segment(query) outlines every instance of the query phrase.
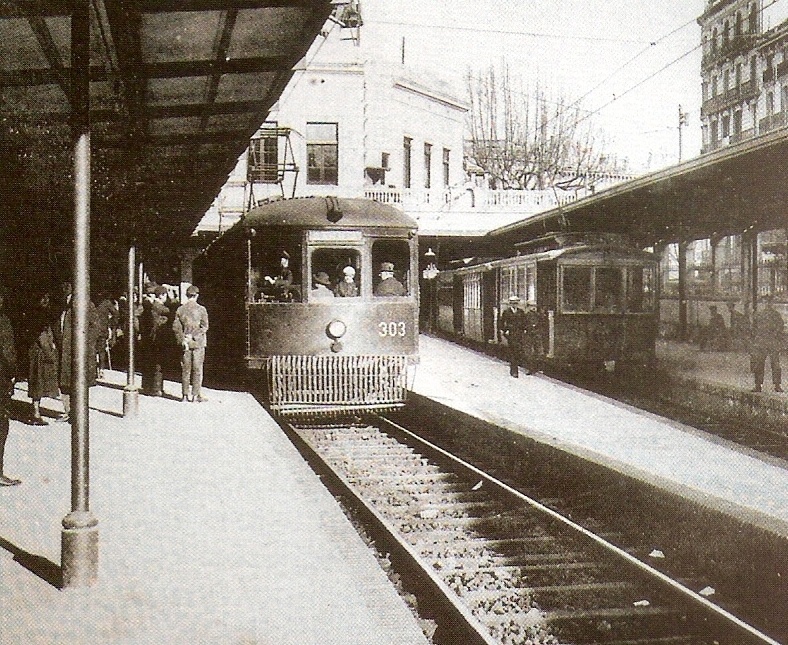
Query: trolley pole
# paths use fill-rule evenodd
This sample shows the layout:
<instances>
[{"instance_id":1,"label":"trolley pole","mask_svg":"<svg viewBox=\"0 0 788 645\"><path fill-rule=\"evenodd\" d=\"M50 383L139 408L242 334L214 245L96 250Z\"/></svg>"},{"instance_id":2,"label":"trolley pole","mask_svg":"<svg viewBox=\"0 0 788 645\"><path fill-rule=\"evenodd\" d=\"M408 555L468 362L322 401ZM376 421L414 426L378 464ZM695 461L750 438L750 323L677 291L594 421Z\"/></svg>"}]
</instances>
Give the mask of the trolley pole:
<instances>
[{"instance_id":1,"label":"trolley pole","mask_svg":"<svg viewBox=\"0 0 788 645\"><path fill-rule=\"evenodd\" d=\"M89 95L90 24L88 0L75 1L71 19L71 87L72 131L74 142L74 249L73 272L74 293L72 315L72 344L71 475L71 512L62 519L61 561L63 588L90 586L98 579L98 521L89 510L89 397L87 367L88 309L90 294L89 274L90 254L90 167L91 163L90 142Z\"/></svg>"},{"instance_id":2,"label":"trolley pole","mask_svg":"<svg viewBox=\"0 0 788 645\"><path fill-rule=\"evenodd\" d=\"M136 249L134 243L129 246L128 259L127 284L127 318L126 333L128 345L127 352L127 380L123 395L123 417L136 417L139 409L139 391L135 383L135 319L135 306L134 302L136 265Z\"/></svg>"}]
</instances>

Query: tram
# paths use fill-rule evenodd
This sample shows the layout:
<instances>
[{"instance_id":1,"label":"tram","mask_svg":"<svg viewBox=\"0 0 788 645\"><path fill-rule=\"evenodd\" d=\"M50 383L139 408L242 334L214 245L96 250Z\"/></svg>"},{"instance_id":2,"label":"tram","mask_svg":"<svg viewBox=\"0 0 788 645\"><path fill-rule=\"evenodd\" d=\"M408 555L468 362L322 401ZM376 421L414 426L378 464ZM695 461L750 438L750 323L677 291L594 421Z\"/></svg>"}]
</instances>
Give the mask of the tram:
<instances>
[{"instance_id":1,"label":"tram","mask_svg":"<svg viewBox=\"0 0 788 645\"><path fill-rule=\"evenodd\" d=\"M655 347L658 330L657 258L653 254L632 248L622 236L610 234L555 233L516 245L517 256L487 261L471 261L439 274L437 288L437 328L447 335L478 343L497 344L502 342L498 329L498 319L510 296L517 295L525 306L534 307L539 314L541 355L546 362L573 368L604 368L610 371L625 365L655 365Z\"/></svg>"},{"instance_id":2,"label":"tram","mask_svg":"<svg viewBox=\"0 0 788 645\"><path fill-rule=\"evenodd\" d=\"M257 379L264 387L271 410L284 414L302 414L395 408L405 404L408 368L418 359L418 246L416 221L394 208L371 200L328 197L307 197L273 201L256 207L216 241L194 262L194 277L201 290L201 300L209 310L211 325L209 358L213 355L222 363L214 368L226 372L241 368L247 378Z\"/></svg>"}]
</instances>

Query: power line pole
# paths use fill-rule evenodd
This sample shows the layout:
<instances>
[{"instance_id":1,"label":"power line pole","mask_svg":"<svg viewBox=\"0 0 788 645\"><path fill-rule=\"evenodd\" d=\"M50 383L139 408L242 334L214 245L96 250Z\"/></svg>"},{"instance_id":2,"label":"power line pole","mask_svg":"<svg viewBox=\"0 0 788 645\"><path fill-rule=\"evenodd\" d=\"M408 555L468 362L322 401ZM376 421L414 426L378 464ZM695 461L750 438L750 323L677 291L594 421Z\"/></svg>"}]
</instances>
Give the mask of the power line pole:
<instances>
[{"instance_id":1,"label":"power line pole","mask_svg":"<svg viewBox=\"0 0 788 645\"><path fill-rule=\"evenodd\" d=\"M680 163L682 159L682 130L688 123L688 113L683 111L681 106L679 103L678 110L678 145L678 162Z\"/></svg>"}]
</instances>

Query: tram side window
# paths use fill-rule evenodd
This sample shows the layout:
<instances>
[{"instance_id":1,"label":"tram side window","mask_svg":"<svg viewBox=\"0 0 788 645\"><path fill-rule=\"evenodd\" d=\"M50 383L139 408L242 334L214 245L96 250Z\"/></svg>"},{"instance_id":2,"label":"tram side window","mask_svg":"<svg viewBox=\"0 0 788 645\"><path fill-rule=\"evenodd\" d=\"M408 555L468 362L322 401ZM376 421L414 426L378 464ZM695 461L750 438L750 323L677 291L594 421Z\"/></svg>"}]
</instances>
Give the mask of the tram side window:
<instances>
[{"instance_id":1,"label":"tram side window","mask_svg":"<svg viewBox=\"0 0 788 645\"><path fill-rule=\"evenodd\" d=\"M575 267L565 266L562 272L562 311L567 312L589 312L591 309L591 281L592 269L584 267Z\"/></svg>"},{"instance_id":2,"label":"tram side window","mask_svg":"<svg viewBox=\"0 0 788 645\"><path fill-rule=\"evenodd\" d=\"M373 292L375 296L406 296L411 292L410 265L410 247L407 240L389 239L377 239L372 246L372 256L374 279Z\"/></svg>"},{"instance_id":3,"label":"tram side window","mask_svg":"<svg viewBox=\"0 0 788 645\"><path fill-rule=\"evenodd\" d=\"M619 313L623 312L623 276L621 268L598 267L595 271L595 288L594 311L600 313Z\"/></svg>"},{"instance_id":4,"label":"tram side window","mask_svg":"<svg viewBox=\"0 0 788 645\"><path fill-rule=\"evenodd\" d=\"M301 284L301 248L299 242L282 240L258 242L253 239L251 247L249 282L249 302L300 302L302 297Z\"/></svg>"},{"instance_id":5,"label":"tram side window","mask_svg":"<svg viewBox=\"0 0 788 645\"><path fill-rule=\"evenodd\" d=\"M312 288L309 293L309 301L325 298L339 297L346 298L359 296L361 289L361 274L360 253L357 249L345 248L334 248L320 247L313 250L311 254ZM318 286L322 285L325 289Z\"/></svg>"}]
</instances>

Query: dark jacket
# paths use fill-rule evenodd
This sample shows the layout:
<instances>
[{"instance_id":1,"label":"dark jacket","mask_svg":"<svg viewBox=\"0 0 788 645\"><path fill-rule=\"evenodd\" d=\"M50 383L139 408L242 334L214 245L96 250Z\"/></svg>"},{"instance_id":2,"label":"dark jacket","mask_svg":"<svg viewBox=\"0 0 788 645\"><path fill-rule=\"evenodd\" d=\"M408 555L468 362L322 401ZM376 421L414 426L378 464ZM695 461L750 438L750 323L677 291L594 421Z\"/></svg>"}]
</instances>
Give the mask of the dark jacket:
<instances>
[{"instance_id":1,"label":"dark jacket","mask_svg":"<svg viewBox=\"0 0 788 645\"><path fill-rule=\"evenodd\" d=\"M518 308L514 310L510 308L506 308L499 317L499 329L510 344L517 344L523 342L529 323L528 317L524 311Z\"/></svg>"},{"instance_id":2,"label":"dark jacket","mask_svg":"<svg viewBox=\"0 0 788 645\"><path fill-rule=\"evenodd\" d=\"M755 351L778 351L782 349L784 342L783 332L785 324L783 319L779 312L768 305L756 313L753 319L752 334L752 346Z\"/></svg>"}]
</instances>

